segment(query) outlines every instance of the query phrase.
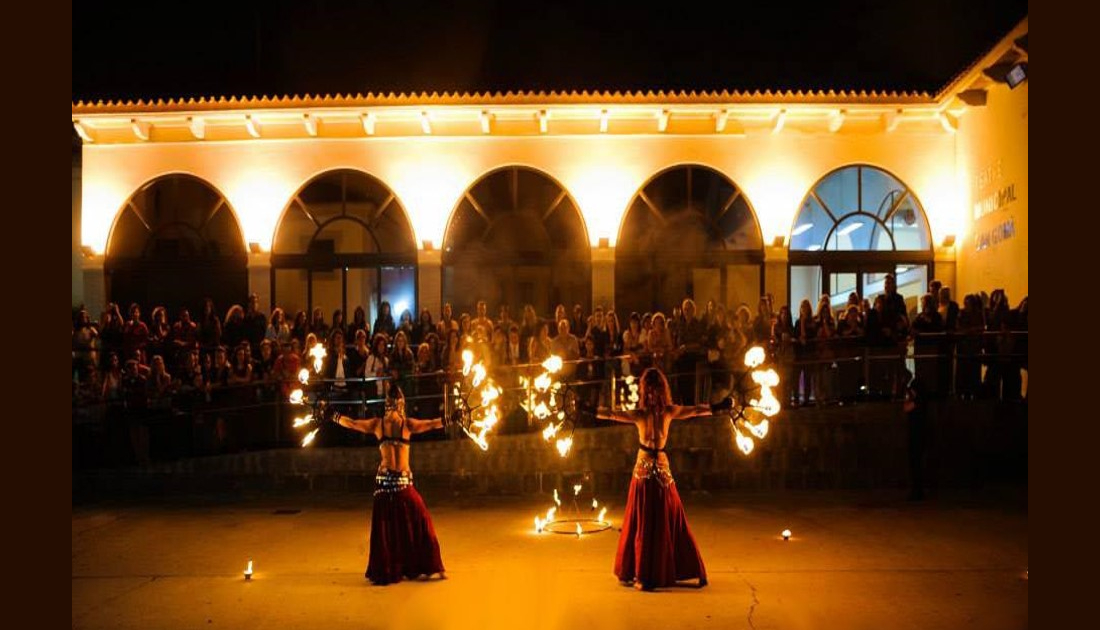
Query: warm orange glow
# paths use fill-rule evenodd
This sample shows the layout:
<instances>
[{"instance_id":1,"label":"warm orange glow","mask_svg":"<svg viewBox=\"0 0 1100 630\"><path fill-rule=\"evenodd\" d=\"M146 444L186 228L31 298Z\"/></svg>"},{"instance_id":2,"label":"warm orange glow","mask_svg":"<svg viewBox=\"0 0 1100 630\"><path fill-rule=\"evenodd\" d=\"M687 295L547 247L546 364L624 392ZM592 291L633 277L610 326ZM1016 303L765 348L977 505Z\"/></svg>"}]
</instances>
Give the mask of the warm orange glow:
<instances>
[{"instance_id":1,"label":"warm orange glow","mask_svg":"<svg viewBox=\"0 0 1100 630\"><path fill-rule=\"evenodd\" d=\"M568 437L563 439L558 439L556 442L556 447L559 453L562 457L566 456L571 448L573 441L572 437Z\"/></svg>"},{"instance_id":2,"label":"warm orange glow","mask_svg":"<svg viewBox=\"0 0 1100 630\"><path fill-rule=\"evenodd\" d=\"M295 389L290 393L289 398L289 402L292 404L302 404L304 400L304 395L303 390L299 389Z\"/></svg>"},{"instance_id":3,"label":"warm orange glow","mask_svg":"<svg viewBox=\"0 0 1100 630\"><path fill-rule=\"evenodd\" d=\"M309 446L314 440L316 436L319 431L319 428L316 428L306 435L303 439L301 445L303 447Z\"/></svg>"},{"instance_id":4,"label":"warm orange glow","mask_svg":"<svg viewBox=\"0 0 1100 630\"><path fill-rule=\"evenodd\" d=\"M746 455L751 454L755 445L752 439L744 435L736 426L733 427L735 435L736 443L739 449Z\"/></svg>"},{"instance_id":5,"label":"warm orange glow","mask_svg":"<svg viewBox=\"0 0 1100 630\"><path fill-rule=\"evenodd\" d=\"M321 343L317 342L309 351L309 355L313 361L313 368L315 373L320 373L323 367L323 361L327 354L325 347Z\"/></svg>"}]
</instances>

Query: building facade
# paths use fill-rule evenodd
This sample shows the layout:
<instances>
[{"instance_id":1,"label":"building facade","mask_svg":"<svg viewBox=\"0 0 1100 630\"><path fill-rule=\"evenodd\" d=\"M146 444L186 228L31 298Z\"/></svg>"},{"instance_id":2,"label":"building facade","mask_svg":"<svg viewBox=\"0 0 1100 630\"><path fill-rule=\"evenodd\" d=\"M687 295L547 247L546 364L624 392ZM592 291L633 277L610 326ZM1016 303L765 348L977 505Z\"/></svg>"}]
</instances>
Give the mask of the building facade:
<instances>
[{"instance_id":1,"label":"building facade","mask_svg":"<svg viewBox=\"0 0 1100 630\"><path fill-rule=\"evenodd\" d=\"M781 305L828 294L840 305L851 291L873 297L887 272L897 272L902 293L914 302L934 276L960 294L1004 288L1014 303L1027 294L1027 20L937 93L539 93L370 95L73 104L72 122L83 143L74 183L73 301L96 315L108 301L197 308L210 296L221 310L252 292L289 312L364 308L372 321L382 300L401 310L439 312L444 301L471 313L478 298L517 309L528 303L547 316L557 303L613 306L621 313L668 310L684 295L737 307L770 292Z\"/></svg>"}]
</instances>

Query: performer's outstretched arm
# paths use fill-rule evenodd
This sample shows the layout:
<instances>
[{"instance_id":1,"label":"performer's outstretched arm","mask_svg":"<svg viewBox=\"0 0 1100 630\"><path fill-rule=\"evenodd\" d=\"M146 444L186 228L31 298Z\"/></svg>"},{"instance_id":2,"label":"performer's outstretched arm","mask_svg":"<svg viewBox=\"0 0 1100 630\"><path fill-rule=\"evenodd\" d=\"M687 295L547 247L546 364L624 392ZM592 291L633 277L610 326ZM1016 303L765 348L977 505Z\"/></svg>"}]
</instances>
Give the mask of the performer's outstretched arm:
<instances>
[{"instance_id":1,"label":"performer's outstretched arm","mask_svg":"<svg viewBox=\"0 0 1100 630\"><path fill-rule=\"evenodd\" d=\"M727 397L716 403L688 406L676 406L672 407L671 420L685 420L702 417L709 417L717 414L718 412L732 408L732 399Z\"/></svg>"},{"instance_id":2,"label":"performer's outstretched arm","mask_svg":"<svg viewBox=\"0 0 1100 630\"><path fill-rule=\"evenodd\" d=\"M410 433L417 434L444 427L444 423L442 418L428 419L423 419L407 418L406 421L410 429Z\"/></svg>"},{"instance_id":3,"label":"performer's outstretched arm","mask_svg":"<svg viewBox=\"0 0 1100 630\"><path fill-rule=\"evenodd\" d=\"M597 413L597 419L606 420L629 424L635 424L636 421L633 412L627 412L617 411L606 408L600 408Z\"/></svg>"},{"instance_id":4,"label":"performer's outstretched arm","mask_svg":"<svg viewBox=\"0 0 1100 630\"><path fill-rule=\"evenodd\" d=\"M367 434L375 434L380 418L357 419L342 415L338 412L333 413L333 421L343 427Z\"/></svg>"}]
</instances>

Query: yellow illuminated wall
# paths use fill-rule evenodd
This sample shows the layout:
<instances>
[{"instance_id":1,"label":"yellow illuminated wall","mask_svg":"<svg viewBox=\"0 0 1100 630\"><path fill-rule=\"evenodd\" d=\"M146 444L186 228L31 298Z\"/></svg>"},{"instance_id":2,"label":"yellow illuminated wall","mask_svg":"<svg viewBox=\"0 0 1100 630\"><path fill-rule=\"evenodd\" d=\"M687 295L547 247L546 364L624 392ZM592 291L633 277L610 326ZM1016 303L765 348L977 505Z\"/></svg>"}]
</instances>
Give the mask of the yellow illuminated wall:
<instances>
[{"instance_id":1,"label":"yellow illuminated wall","mask_svg":"<svg viewBox=\"0 0 1100 630\"><path fill-rule=\"evenodd\" d=\"M426 240L439 247L449 219L464 191L487 172L505 165L524 165L543 171L561 183L577 202L593 246L603 237L614 247L629 201L651 176L671 166L693 163L709 166L726 175L745 192L757 213L766 243L788 234L800 201L817 179L835 168L856 162L878 166L895 174L915 191L928 214L934 238L959 231L962 220L954 165L954 136L936 130L868 133L809 133L791 129L778 134L752 133L742 136L597 135L518 137L428 137L276 140L98 145L84 146L82 242L103 253L115 218L128 197L146 181L171 173L188 173L204 179L226 196L240 223L245 239L269 250L281 213L296 190L317 174L336 168L360 169L387 183L407 210L419 246Z\"/></svg>"},{"instance_id":2,"label":"yellow illuminated wall","mask_svg":"<svg viewBox=\"0 0 1100 630\"><path fill-rule=\"evenodd\" d=\"M961 120L958 138L958 178L965 202L965 236L957 242L957 274L959 295L1004 288L1013 307L1028 293L1028 85L1026 81L1013 90L1002 84L993 85L988 91L986 107L972 107Z\"/></svg>"}]
</instances>

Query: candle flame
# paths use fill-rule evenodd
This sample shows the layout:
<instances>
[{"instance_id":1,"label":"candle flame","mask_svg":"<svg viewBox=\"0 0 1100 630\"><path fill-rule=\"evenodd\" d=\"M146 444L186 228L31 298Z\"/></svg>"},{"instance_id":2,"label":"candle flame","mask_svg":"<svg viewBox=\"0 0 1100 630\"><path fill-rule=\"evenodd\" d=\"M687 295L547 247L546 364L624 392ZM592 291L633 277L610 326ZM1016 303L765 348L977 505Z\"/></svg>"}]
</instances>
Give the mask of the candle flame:
<instances>
[{"instance_id":1,"label":"candle flame","mask_svg":"<svg viewBox=\"0 0 1100 630\"><path fill-rule=\"evenodd\" d=\"M253 573L253 563L252 559L249 559L248 562L247 566L243 574L247 577L251 576Z\"/></svg>"},{"instance_id":2,"label":"candle flame","mask_svg":"<svg viewBox=\"0 0 1100 630\"><path fill-rule=\"evenodd\" d=\"M598 516L597 520L602 523L606 522L605 517L606 517L607 509L605 506L604 508L602 508Z\"/></svg>"},{"instance_id":3,"label":"candle flame","mask_svg":"<svg viewBox=\"0 0 1100 630\"><path fill-rule=\"evenodd\" d=\"M575 484L573 487L575 496L579 495L579 493L583 486L580 484Z\"/></svg>"},{"instance_id":4,"label":"candle flame","mask_svg":"<svg viewBox=\"0 0 1100 630\"><path fill-rule=\"evenodd\" d=\"M302 404L304 400L304 394L302 389L295 389L290 393L289 398L289 402L293 404Z\"/></svg>"},{"instance_id":5,"label":"candle flame","mask_svg":"<svg viewBox=\"0 0 1100 630\"><path fill-rule=\"evenodd\" d=\"M302 368L298 374L298 379L300 383L304 385L308 384L309 378L309 370L306 368Z\"/></svg>"},{"instance_id":6,"label":"candle flame","mask_svg":"<svg viewBox=\"0 0 1100 630\"><path fill-rule=\"evenodd\" d=\"M792 533L790 529L785 529L781 532L781 536L782 536L784 540L789 540L792 535Z\"/></svg>"},{"instance_id":7,"label":"candle flame","mask_svg":"<svg viewBox=\"0 0 1100 630\"><path fill-rule=\"evenodd\" d=\"M579 538L581 536L583 532L580 524L579 521L576 525L576 534Z\"/></svg>"},{"instance_id":8,"label":"candle flame","mask_svg":"<svg viewBox=\"0 0 1100 630\"><path fill-rule=\"evenodd\" d=\"M593 497L592 504L592 508L595 509L598 507L598 501L594 498Z\"/></svg>"}]
</instances>

